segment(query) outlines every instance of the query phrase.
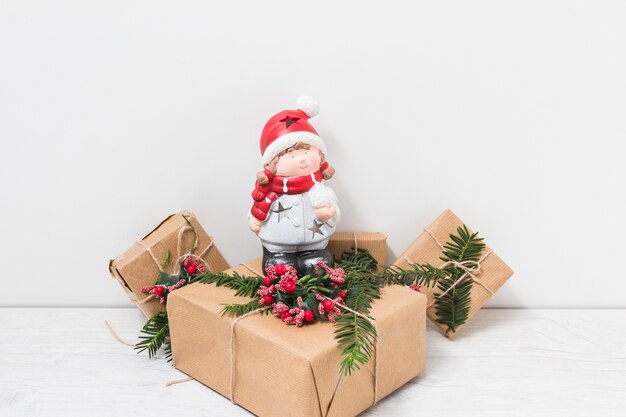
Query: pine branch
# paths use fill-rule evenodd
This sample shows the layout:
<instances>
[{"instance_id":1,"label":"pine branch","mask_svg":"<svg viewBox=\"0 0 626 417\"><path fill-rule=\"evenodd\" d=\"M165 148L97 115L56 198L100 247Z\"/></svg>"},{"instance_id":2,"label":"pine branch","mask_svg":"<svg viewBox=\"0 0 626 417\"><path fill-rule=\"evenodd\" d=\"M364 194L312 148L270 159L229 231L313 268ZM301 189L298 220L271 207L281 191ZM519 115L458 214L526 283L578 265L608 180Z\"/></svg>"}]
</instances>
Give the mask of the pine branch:
<instances>
[{"instance_id":1,"label":"pine branch","mask_svg":"<svg viewBox=\"0 0 626 417\"><path fill-rule=\"evenodd\" d=\"M341 258L337 263L337 267L341 267L347 272L363 272L361 273L374 272L377 270L378 264L377 260L373 257L367 249L357 249L357 252L344 252Z\"/></svg>"},{"instance_id":2,"label":"pine branch","mask_svg":"<svg viewBox=\"0 0 626 417\"><path fill-rule=\"evenodd\" d=\"M263 284L263 278L257 277L248 277L242 276L235 272L231 276L223 272L214 274L210 273L202 274L196 277L192 282L198 282L204 284L215 284L218 286L224 286L236 290L236 296L242 296L253 297L258 289Z\"/></svg>"},{"instance_id":3,"label":"pine branch","mask_svg":"<svg viewBox=\"0 0 626 417\"><path fill-rule=\"evenodd\" d=\"M429 264L414 264L411 269L405 269L395 266L384 267L384 272L376 275L377 281L382 285L403 285L408 286L414 284L429 287L433 286L442 278L446 276L446 272Z\"/></svg>"},{"instance_id":4,"label":"pine branch","mask_svg":"<svg viewBox=\"0 0 626 417\"><path fill-rule=\"evenodd\" d=\"M169 335L169 327L167 313L163 312L159 312L147 321L141 331L145 336L139 336L140 341L135 345L134 349L139 353L148 350L149 358L153 357L165 342Z\"/></svg>"},{"instance_id":5,"label":"pine branch","mask_svg":"<svg viewBox=\"0 0 626 417\"><path fill-rule=\"evenodd\" d=\"M345 375L350 375L352 371L360 368L360 364L367 364L373 353L373 348L377 335L374 325L366 318L344 310L342 315L337 318L335 325L335 338L342 351L343 358L340 366L341 372ZM369 311L374 300L380 297L380 287L377 283L367 280L349 282L345 304L348 308L369 317Z\"/></svg>"},{"instance_id":6,"label":"pine branch","mask_svg":"<svg viewBox=\"0 0 626 417\"><path fill-rule=\"evenodd\" d=\"M344 300L345 305L353 310L363 314L368 314L374 299L380 298L380 289L379 283L368 280L364 280L360 281L349 281L347 288L346 298Z\"/></svg>"},{"instance_id":7,"label":"pine branch","mask_svg":"<svg viewBox=\"0 0 626 417\"><path fill-rule=\"evenodd\" d=\"M447 326L446 335L450 332L454 333L462 325L467 321L471 302L470 292L472 287L472 283L471 279L464 279L449 291L449 289L458 279L461 275L453 275L448 278L439 281L438 286L441 296L436 296L435 302L436 316L436 322L441 324Z\"/></svg>"},{"instance_id":8,"label":"pine branch","mask_svg":"<svg viewBox=\"0 0 626 417\"><path fill-rule=\"evenodd\" d=\"M437 288L440 292L435 296L436 322L447 326L446 334L454 332L467 321L471 304L471 289L474 282L467 276L452 288L451 288L466 272L450 264L444 269L448 277L438 280ZM440 259L446 262L454 261L458 262L471 261L478 261L485 246L482 238L478 238L478 233L471 234L465 225L456 229L459 236L450 234L450 242L445 243L443 255Z\"/></svg>"},{"instance_id":9,"label":"pine branch","mask_svg":"<svg viewBox=\"0 0 626 417\"><path fill-rule=\"evenodd\" d=\"M377 336L376 329L369 320L350 312L346 312L335 320L335 338L342 351L343 358L340 365L341 372L345 375L350 375L352 371L360 369L360 364L367 364L373 353L373 346Z\"/></svg>"},{"instance_id":10,"label":"pine branch","mask_svg":"<svg viewBox=\"0 0 626 417\"><path fill-rule=\"evenodd\" d=\"M208 273L197 275L191 282L193 283L198 282L204 284L215 284L218 286L223 286L232 281L234 277L223 272L218 273Z\"/></svg>"},{"instance_id":11,"label":"pine branch","mask_svg":"<svg viewBox=\"0 0 626 417\"><path fill-rule=\"evenodd\" d=\"M220 314L223 315L233 315L238 317L263 307L259 304L258 300L253 300L249 302L244 304L226 304ZM268 314L270 310L269 308L265 308L259 312L262 314Z\"/></svg>"},{"instance_id":12,"label":"pine branch","mask_svg":"<svg viewBox=\"0 0 626 417\"><path fill-rule=\"evenodd\" d=\"M478 261L485 246L483 242L483 238L478 238L478 232L471 234L465 225L461 227L457 227L458 236L451 234L449 236L452 242L447 242L444 246L443 256L439 258L445 262L452 261L462 262L465 261Z\"/></svg>"},{"instance_id":13,"label":"pine branch","mask_svg":"<svg viewBox=\"0 0 626 417\"><path fill-rule=\"evenodd\" d=\"M240 276L236 271L233 275L233 280L227 285L231 288L236 290L236 296L253 297L263 282L263 278L257 277L248 277Z\"/></svg>"},{"instance_id":14,"label":"pine branch","mask_svg":"<svg viewBox=\"0 0 626 417\"><path fill-rule=\"evenodd\" d=\"M338 267L342 267L346 272L348 279L353 281L366 280L376 281L380 286L393 285L409 285L414 284L431 287L435 285L438 280L446 275L445 271L428 264L413 264L411 269L405 269L395 266L383 266L383 272L377 274L378 263L366 249L359 249L358 253L349 252L345 253L341 261L338 262Z\"/></svg>"},{"instance_id":15,"label":"pine branch","mask_svg":"<svg viewBox=\"0 0 626 417\"><path fill-rule=\"evenodd\" d=\"M167 362L171 362L172 360L172 350L171 339L168 337L167 337L164 344L164 351Z\"/></svg>"}]
</instances>

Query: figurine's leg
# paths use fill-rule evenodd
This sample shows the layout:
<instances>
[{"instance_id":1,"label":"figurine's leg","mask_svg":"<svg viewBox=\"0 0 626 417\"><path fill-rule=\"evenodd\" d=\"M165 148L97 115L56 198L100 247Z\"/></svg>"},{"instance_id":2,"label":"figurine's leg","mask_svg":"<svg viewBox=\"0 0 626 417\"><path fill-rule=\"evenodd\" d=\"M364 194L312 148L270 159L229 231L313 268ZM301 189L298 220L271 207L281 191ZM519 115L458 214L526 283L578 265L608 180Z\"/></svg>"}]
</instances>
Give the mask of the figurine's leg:
<instances>
[{"instance_id":1,"label":"figurine's leg","mask_svg":"<svg viewBox=\"0 0 626 417\"><path fill-rule=\"evenodd\" d=\"M315 275L315 268L318 262L322 261L323 262L330 267L334 267L334 260L332 255L327 248L307 251L299 252L298 260L298 264L296 268L301 275L307 274L311 275Z\"/></svg>"},{"instance_id":2,"label":"figurine's leg","mask_svg":"<svg viewBox=\"0 0 626 417\"><path fill-rule=\"evenodd\" d=\"M297 268L298 253L282 252L272 252L263 247L263 259L262 264L264 273L268 264L289 264Z\"/></svg>"}]
</instances>

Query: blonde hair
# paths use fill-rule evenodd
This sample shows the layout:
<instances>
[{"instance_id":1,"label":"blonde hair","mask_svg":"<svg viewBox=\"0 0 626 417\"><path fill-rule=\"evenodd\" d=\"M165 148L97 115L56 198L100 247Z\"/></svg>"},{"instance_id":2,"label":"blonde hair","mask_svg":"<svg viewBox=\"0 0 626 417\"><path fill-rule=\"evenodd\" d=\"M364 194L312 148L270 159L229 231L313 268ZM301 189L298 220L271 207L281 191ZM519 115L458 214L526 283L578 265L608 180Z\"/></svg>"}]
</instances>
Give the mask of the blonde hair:
<instances>
[{"instance_id":1,"label":"blonde hair","mask_svg":"<svg viewBox=\"0 0 626 417\"><path fill-rule=\"evenodd\" d=\"M276 166L280 157L288 153L293 150L298 150L302 149L309 150L311 147L311 145L303 142L297 142L296 144L282 151L272 159L272 160L265 164L265 169L276 175ZM256 175L257 180L259 184L264 185L268 183L269 179L264 171L259 171ZM328 167L322 172L324 180L329 180L333 176L335 171L332 166L328 165ZM326 161L324 153L320 150L320 158L321 156L320 167Z\"/></svg>"}]
</instances>

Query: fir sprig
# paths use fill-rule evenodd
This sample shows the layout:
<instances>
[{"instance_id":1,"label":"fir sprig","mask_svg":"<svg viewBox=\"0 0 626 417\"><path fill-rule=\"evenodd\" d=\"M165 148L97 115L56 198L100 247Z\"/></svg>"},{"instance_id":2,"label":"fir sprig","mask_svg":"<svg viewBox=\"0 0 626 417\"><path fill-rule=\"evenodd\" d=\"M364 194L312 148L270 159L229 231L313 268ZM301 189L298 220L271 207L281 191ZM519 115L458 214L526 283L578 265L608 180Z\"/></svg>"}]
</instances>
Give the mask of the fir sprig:
<instances>
[{"instance_id":1,"label":"fir sprig","mask_svg":"<svg viewBox=\"0 0 626 417\"><path fill-rule=\"evenodd\" d=\"M169 336L167 336L165 341L164 344L164 351L167 362L171 362L172 360L172 349L171 340Z\"/></svg>"},{"instance_id":2,"label":"fir sprig","mask_svg":"<svg viewBox=\"0 0 626 417\"><path fill-rule=\"evenodd\" d=\"M378 267L378 261L371 255L367 249L358 249L355 251L347 251L343 253L341 259L337 262L337 266L344 269L348 273L366 273L375 272Z\"/></svg>"},{"instance_id":3,"label":"fir sprig","mask_svg":"<svg viewBox=\"0 0 626 417\"><path fill-rule=\"evenodd\" d=\"M351 281L347 273L347 293L344 305L362 315L357 315L350 311L344 311L342 315L337 318L335 325L335 338L342 351L343 358L340 365L341 372L345 375L350 375L352 371L360 368L360 364L366 364L372 355L374 346L377 336L376 330L369 315L369 311L374 300L380 297L380 286L371 280L359 280Z\"/></svg>"},{"instance_id":4,"label":"fir sprig","mask_svg":"<svg viewBox=\"0 0 626 417\"><path fill-rule=\"evenodd\" d=\"M249 313L255 310L262 309L260 312L262 314L267 314L271 311L269 308L263 308L256 299L247 303L239 304L226 304L221 312L222 316L227 314L237 316L241 316L245 314Z\"/></svg>"},{"instance_id":5,"label":"fir sprig","mask_svg":"<svg viewBox=\"0 0 626 417\"><path fill-rule=\"evenodd\" d=\"M231 275L222 272L213 274L211 273L201 274L191 282L198 282L204 284L215 284L218 286L224 286L236 290L235 296L253 297L263 281L263 278L255 277L245 277L235 272Z\"/></svg>"},{"instance_id":6,"label":"fir sprig","mask_svg":"<svg viewBox=\"0 0 626 417\"><path fill-rule=\"evenodd\" d=\"M453 274L448 277L439 281L437 287L440 292L436 297L435 302L436 322L446 326L446 334L453 333L462 325L467 321L471 304L471 297L472 279L464 279L451 289L450 288L461 276L457 274Z\"/></svg>"},{"instance_id":7,"label":"fir sprig","mask_svg":"<svg viewBox=\"0 0 626 417\"><path fill-rule=\"evenodd\" d=\"M433 286L442 278L446 276L445 271L428 264L413 264L410 269L403 269L396 266L392 266L384 267L384 271L381 273L376 275L375 279L382 285L402 285L409 286L413 284L429 287Z\"/></svg>"},{"instance_id":8,"label":"fir sprig","mask_svg":"<svg viewBox=\"0 0 626 417\"><path fill-rule=\"evenodd\" d=\"M436 322L447 327L446 334L453 333L467 321L471 304L471 290L473 282L467 275L459 284L454 285L466 272L452 263L443 269L447 276L438 280L437 287L440 292L435 297ZM470 233L467 226L457 227L457 236L450 234L450 241L445 244L443 253L440 259L446 262L454 262L461 263L467 261L479 261L485 245L482 238L478 238L478 233Z\"/></svg>"},{"instance_id":9,"label":"fir sprig","mask_svg":"<svg viewBox=\"0 0 626 417\"><path fill-rule=\"evenodd\" d=\"M446 275L446 272L429 264L413 264L410 269L405 269L395 266L382 266L383 272L377 273L378 264L375 258L371 255L367 249L358 249L357 253L351 252L345 252L337 266L343 268L353 279L358 280L368 279L377 282L382 286L393 285L403 285L408 286L412 284L420 285L430 287L435 285L438 280Z\"/></svg>"},{"instance_id":10,"label":"fir sprig","mask_svg":"<svg viewBox=\"0 0 626 417\"><path fill-rule=\"evenodd\" d=\"M445 262L452 261L462 262L467 261L479 261L482 252L485 246L483 239L478 237L478 232L470 233L466 226L464 225L457 228L458 237L452 234L448 235L452 241L445 244L443 254L443 255L439 258Z\"/></svg>"},{"instance_id":11,"label":"fir sprig","mask_svg":"<svg viewBox=\"0 0 626 417\"><path fill-rule=\"evenodd\" d=\"M169 327L167 313L165 312L159 312L147 321L141 331L143 335L139 336L140 341L135 345L134 349L139 353L147 350L150 358L154 356L161 347L165 344L171 355L171 346L169 340Z\"/></svg>"}]
</instances>

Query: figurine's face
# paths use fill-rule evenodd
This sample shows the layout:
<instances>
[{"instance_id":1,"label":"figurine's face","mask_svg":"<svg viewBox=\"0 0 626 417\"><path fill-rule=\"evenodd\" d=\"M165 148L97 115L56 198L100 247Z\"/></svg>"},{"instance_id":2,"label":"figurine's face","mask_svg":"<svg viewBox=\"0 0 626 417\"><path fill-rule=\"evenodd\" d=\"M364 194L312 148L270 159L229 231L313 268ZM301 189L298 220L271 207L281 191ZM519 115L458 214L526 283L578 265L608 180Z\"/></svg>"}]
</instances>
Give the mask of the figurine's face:
<instances>
[{"instance_id":1,"label":"figurine's face","mask_svg":"<svg viewBox=\"0 0 626 417\"><path fill-rule=\"evenodd\" d=\"M298 149L291 148L283 155L279 157L276 166L276 175L289 177L309 175L319 170L321 165L321 153L319 149L311 145L308 149L304 148Z\"/></svg>"}]
</instances>

